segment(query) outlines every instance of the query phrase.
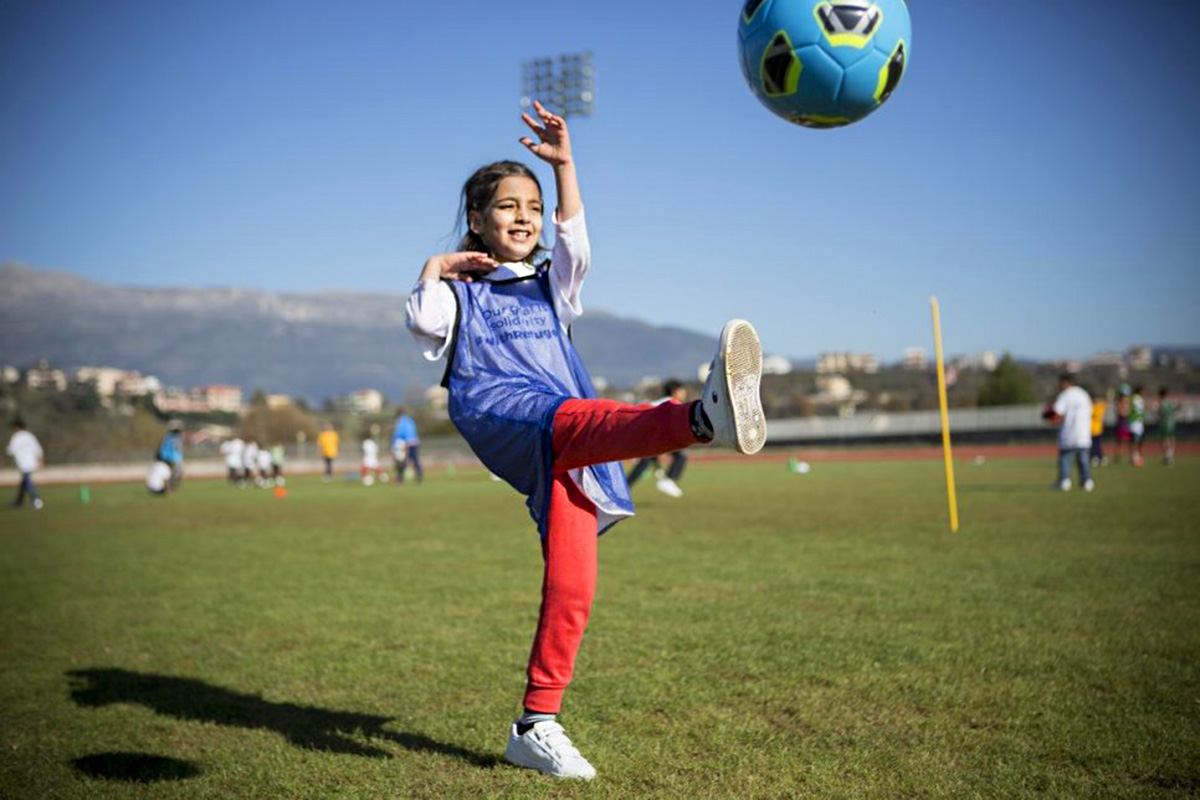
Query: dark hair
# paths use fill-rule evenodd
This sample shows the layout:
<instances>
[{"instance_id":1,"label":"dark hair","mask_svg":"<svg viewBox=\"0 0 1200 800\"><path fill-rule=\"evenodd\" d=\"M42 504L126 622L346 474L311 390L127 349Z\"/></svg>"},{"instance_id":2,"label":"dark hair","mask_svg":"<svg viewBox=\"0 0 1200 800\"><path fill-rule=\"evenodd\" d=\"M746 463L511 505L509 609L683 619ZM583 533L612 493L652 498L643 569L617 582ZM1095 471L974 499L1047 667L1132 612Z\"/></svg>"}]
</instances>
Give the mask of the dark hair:
<instances>
[{"instance_id":1,"label":"dark hair","mask_svg":"<svg viewBox=\"0 0 1200 800\"><path fill-rule=\"evenodd\" d=\"M676 379L669 379L663 383L663 389L664 395L669 397L675 393L678 389L682 388L684 384L680 381Z\"/></svg>"},{"instance_id":2,"label":"dark hair","mask_svg":"<svg viewBox=\"0 0 1200 800\"><path fill-rule=\"evenodd\" d=\"M1075 383L1075 378L1073 374L1065 371L1059 374L1059 381L1069 383Z\"/></svg>"},{"instance_id":3,"label":"dark hair","mask_svg":"<svg viewBox=\"0 0 1200 800\"><path fill-rule=\"evenodd\" d=\"M1161 385L1159 391L1159 397L1166 397L1169 393L1169 387L1165 385Z\"/></svg>"},{"instance_id":4,"label":"dark hair","mask_svg":"<svg viewBox=\"0 0 1200 800\"><path fill-rule=\"evenodd\" d=\"M12 420L12 427L20 429L25 429L25 424L22 418L17 417Z\"/></svg>"},{"instance_id":5,"label":"dark hair","mask_svg":"<svg viewBox=\"0 0 1200 800\"><path fill-rule=\"evenodd\" d=\"M516 176L528 178L534 182L541 196L542 188L535 174L524 163L506 160L492 163L479 168L465 182L461 193L458 217L458 226L463 232L457 251L469 251L488 252L487 247L480 236L470 229L470 213L475 212L482 213L493 198L500 183L504 178ZM540 241L527 258L531 261L543 248Z\"/></svg>"}]
</instances>

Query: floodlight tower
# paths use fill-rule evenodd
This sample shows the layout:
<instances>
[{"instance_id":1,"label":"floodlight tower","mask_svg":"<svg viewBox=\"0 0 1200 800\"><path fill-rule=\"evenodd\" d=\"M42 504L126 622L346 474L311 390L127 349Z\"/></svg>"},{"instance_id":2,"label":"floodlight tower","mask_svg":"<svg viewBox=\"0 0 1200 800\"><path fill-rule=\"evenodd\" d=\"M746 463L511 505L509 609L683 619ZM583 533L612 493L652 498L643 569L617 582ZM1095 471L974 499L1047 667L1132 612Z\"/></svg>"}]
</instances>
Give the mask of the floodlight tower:
<instances>
[{"instance_id":1,"label":"floodlight tower","mask_svg":"<svg viewBox=\"0 0 1200 800\"><path fill-rule=\"evenodd\" d=\"M591 116L594 112L595 73L591 52L563 54L556 58L539 58L522 62L522 91L520 103L523 110L530 109L534 100L538 100L550 110L566 118Z\"/></svg>"}]
</instances>

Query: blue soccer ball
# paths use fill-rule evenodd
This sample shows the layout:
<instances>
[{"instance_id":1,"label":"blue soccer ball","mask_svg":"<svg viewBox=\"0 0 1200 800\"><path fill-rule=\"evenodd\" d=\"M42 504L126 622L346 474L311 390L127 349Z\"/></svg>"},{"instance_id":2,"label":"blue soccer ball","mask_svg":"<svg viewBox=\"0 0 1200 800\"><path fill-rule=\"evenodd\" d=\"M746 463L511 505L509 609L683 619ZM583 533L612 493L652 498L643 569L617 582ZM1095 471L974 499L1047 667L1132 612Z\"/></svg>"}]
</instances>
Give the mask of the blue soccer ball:
<instances>
[{"instance_id":1,"label":"blue soccer ball","mask_svg":"<svg viewBox=\"0 0 1200 800\"><path fill-rule=\"evenodd\" d=\"M775 114L791 122L811 128L839 127L862 119L888 100L898 85L911 55L911 24L905 0L745 0L739 19L739 59L743 76L758 99Z\"/></svg>"}]
</instances>

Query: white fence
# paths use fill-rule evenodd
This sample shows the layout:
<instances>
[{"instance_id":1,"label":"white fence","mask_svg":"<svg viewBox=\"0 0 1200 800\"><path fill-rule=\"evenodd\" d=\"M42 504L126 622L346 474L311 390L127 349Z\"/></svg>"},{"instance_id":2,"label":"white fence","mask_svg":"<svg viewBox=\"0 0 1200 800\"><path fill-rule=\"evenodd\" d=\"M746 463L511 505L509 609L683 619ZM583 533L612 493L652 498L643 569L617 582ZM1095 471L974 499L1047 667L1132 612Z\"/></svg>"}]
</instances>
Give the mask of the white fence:
<instances>
[{"instance_id":1,"label":"white fence","mask_svg":"<svg viewBox=\"0 0 1200 800\"><path fill-rule=\"evenodd\" d=\"M892 413L865 413L843 418L819 417L768 421L768 441L781 443L794 441L881 438L907 438L940 435L940 416L938 411L917 411ZM953 434L1053 431L1041 418L1043 406L1037 405L1024 405L988 408L954 409L950 411L950 426Z\"/></svg>"},{"instance_id":2,"label":"white fence","mask_svg":"<svg viewBox=\"0 0 1200 800\"><path fill-rule=\"evenodd\" d=\"M826 440L887 439L924 438L940 435L940 416L938 410L894 413L865 413L843 418L818 417L768 421L768 442L779 444L801 441ZM1043 405L1023 405L986 408L956 409L950 410L950 428L953 436L997 437L1009 434L1016 438L1052 437L1055 429L1041 418ZM1200 399L1190 396L1177 399L1181 406L1176 420L1182 425L1193 425L1200 421ZM1115 426L1115 408L1110 402L1105 415L1105 426ZM1156 423L1155 410L1151 408L1148 415L1151 427Z\"/></svg>"}]
</instances>

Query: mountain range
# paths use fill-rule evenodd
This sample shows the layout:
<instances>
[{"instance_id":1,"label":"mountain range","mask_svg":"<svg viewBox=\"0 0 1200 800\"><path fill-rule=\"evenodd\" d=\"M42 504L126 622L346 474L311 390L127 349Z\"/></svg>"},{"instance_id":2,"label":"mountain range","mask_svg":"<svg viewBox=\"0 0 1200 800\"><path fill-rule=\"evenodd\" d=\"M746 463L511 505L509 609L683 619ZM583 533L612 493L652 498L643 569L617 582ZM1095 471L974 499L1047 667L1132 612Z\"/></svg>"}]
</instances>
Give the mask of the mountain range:
<instances>
[{"instance_id":1,"label":"mountain range","mask_svg":"<svg viewBox=\"0 0 1200 800\"><path fill-rule=\"evenodd\" d=\"M314 402L362 388L376 388L392 399L413 398L440 379L443 363L426 361L404 326L405 294L337 292L275 293L233 288L136 288L100 283L67 273L42 270L10 262L0 266L0 363L24 367L44 360L65 370L83 366L110 366L154 375L166 384L185 388L210 384L234 384L248 394L255 389L288 394ZM592 375L616 386L629 386L647 376L694 378L699 365L711 358L715 337L590 310L573 325L572 339Z\"/></svg>"}]
</instances>

